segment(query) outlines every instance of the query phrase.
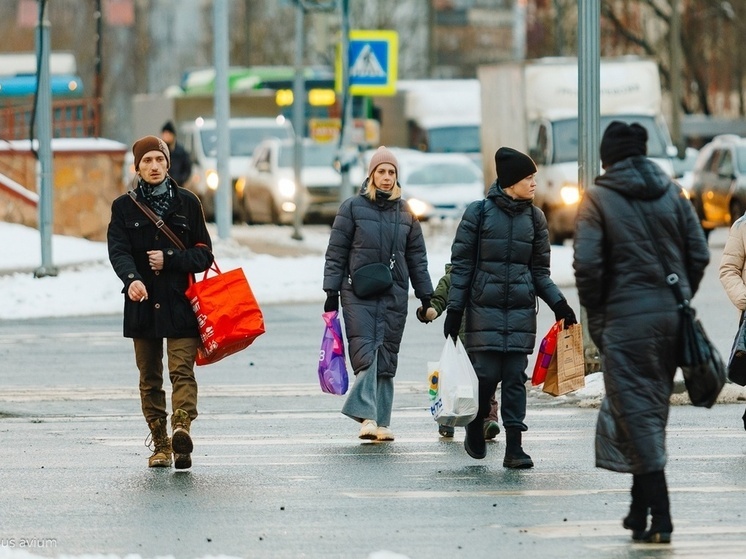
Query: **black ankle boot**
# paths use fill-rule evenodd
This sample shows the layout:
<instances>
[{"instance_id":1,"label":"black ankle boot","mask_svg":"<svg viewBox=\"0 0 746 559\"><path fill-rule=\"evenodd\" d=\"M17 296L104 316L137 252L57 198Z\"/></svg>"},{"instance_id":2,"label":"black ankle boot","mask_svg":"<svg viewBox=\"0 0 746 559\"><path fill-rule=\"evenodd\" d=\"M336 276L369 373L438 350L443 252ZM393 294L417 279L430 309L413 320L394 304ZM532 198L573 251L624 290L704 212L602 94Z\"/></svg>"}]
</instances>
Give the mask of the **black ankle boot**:
<instances>
[{"instance_id":1,"label":"black ankle boot","mask_svg":"<svg viewBox=\"0 0 746 559\"><path fill-rule=\"evenodd\" d=\"M466 434L464 442L464 447L469 456L475 459L484 459L486 456L486 444L483 431L483 419L479 418L475 418L472 422L465 426Z\"/></svg>"},{"instance_id":2,"label":"black ankle boot","mask_svg":"<svg viewBox=\"0 0 746 559\"><path fill-rule=\"evenodd\" d=\"M506 450L503 465L504 467L514 469L521 469L532 468L534 464L530 456L523 451L522 446L522 430L513 428L506 428Z\"/></svg>"},{"instance_id":3,"label":"black ankle boot","mask_svg":"<svg viewBox=\"0 0 746 559\"><path fill-rule=\"evenodd\" d=\"M650 528L644 534L642 540L647 543L670 543L673 527L670 512L670 505L665 475L663 471L659 471L650 474L646 474L647 481L645 489L649 504L652 518Z\"/></svg>"},{"instance_id":4,"label":"black ankle boot","mask_svg":"<svg viewBox=\"0 0 746 559\"><path fill-rule=\"evenodd\" d=\"M632 531L632 539L635 541L643 541L647 526L648 507L644 495L641 490L642 486L638 476L634 475L631 490L632 501L628 515L623 520L623 527Z\"/></svg>"}]
</instances>

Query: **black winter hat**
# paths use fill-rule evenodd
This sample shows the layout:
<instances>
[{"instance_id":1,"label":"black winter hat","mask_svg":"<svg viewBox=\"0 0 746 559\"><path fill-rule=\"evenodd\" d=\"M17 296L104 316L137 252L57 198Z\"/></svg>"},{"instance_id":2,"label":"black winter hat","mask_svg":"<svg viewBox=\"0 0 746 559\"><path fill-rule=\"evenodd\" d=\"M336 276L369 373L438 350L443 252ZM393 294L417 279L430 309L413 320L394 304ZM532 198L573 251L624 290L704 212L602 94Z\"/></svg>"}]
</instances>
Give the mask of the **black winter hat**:
<instances>
[{"instance_id":1,"label":"black winter hat","mask_svg":"<svg viewBox=\"0 0 746 559\"><path fill-rule=\"evenodd\" d=\"M176 130L174 125L172 121L168 120L163 126L161 130L161 132L169 132L175 135L176 134Z\"/></svg>"},{"instance_id":2,"label":"black winter hat","mask_svg":"<svg viewBox=\"0 0 746 559\"><path fill-rule=\"evenodd\" d=\"M495 154L496 170L499 183L502 188L507 188L511 187L527 177L537 172L537 167L533 160L528 156L518 151L508 147L500 147Z\"/></svg>"},{"instance_id":3,"label":"black winter hat","mask_svg":"<svg viewBox=\"0 0 746 559\"><path fill-rule=\"evenodd\" d=\"M612 121L605 130L600 146L600 154L603 167L605 169L620 161L632 156L643 155L647 155L647 143L648 135L646 129L638 123L627 124L620 121Z\"/></svg>"}]
</instances>

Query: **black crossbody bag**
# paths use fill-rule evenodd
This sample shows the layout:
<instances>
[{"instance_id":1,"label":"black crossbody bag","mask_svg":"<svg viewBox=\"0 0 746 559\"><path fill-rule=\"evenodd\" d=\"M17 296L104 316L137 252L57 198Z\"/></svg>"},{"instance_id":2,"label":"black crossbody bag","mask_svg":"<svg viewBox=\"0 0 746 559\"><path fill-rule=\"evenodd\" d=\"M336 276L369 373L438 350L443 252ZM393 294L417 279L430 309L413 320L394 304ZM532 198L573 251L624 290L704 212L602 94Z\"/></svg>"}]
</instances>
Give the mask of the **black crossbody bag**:
<instances>
[{"instance_id":1,"label":"black crossbody bag","mask_svg":"<svg viewBox=\"0 0 746 559\"><path fill-rule=\"evenodd\" d=\"M388 265L381 263L373 263L362 266L352 273L350 279L353 292L358 298L366 299L374 297L390 289L393 285L393 276L392 274L396 259L395 248L398 235L400 216L400 204L397 203L395 227L390 252L390 259Z\"/></svg>"}]
</instances>

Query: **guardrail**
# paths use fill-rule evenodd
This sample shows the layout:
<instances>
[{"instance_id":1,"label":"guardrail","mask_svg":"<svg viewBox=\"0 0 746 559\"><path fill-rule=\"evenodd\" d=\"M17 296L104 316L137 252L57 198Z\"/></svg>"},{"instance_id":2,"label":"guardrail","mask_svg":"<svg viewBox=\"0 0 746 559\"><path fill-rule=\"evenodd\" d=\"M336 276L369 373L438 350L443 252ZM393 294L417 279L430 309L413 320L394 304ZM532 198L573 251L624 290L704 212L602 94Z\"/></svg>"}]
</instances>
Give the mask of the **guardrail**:
<instances>
[{"instance_id":1,"label":"guardrail","mask_svg":"<svg viewBox=\"0 0 746 559\"><path fill-rule=\"evenodd\" d=\"M87 98L83 99L65 100L52 101L52 134L54 138L100 137L100 100L95 98ZM30 134L29 128L33 111L33 104L27 103L0 107L0 139L9 140L15 140L28 139Z\"/></svg>"}]
</instances>

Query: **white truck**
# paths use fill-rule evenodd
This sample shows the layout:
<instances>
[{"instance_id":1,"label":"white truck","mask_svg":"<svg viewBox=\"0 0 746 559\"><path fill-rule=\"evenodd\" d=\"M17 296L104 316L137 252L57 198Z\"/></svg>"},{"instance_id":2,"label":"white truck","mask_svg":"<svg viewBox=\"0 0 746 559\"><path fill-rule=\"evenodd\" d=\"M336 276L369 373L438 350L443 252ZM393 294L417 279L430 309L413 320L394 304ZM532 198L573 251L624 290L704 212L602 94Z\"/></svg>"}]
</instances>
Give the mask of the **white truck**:
<instances>
[{"instance_id":1,"label":"white truck","mask_svg":"<svg viewBox=\"0 0 746 559\"><path fill-rule=\"evenodd\" d=\"M482 121L480 111L480 85L477 79L423 79L419 80L401 80L397 82L397 95L389 98L378 97L373 101L381 110L380 137L382 143L388 146L416 149L424 152L441 153L465 153L481 167L480 128Z\"/></svg>"},{"instance_id":2,"label":"white truck","mask_svg":"<svg viewBox=\"0 0 746 559\"><path fill-rule=\"evenodd\" d=\"M494 154L500 146L509 146L529 154L537 164L537 189L534 204L545 212L548 221L550 241L557 245L573 235L578 203L580 199L578 155L578 66L576 58L546 58L521 62L482 66L477 70L481 89L481 105L483 125L481 129L482 156L486 184L495 179ZM657 162L669 175L673 176L673 158L677 152L662 114L659 72L655 62L637 57L602 59L600 67L600 108L601 134L611 121L638 122L648 130L648 156Z\"/></svg>"}]
</instances>

